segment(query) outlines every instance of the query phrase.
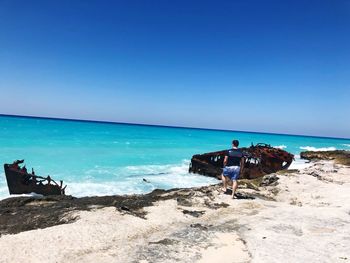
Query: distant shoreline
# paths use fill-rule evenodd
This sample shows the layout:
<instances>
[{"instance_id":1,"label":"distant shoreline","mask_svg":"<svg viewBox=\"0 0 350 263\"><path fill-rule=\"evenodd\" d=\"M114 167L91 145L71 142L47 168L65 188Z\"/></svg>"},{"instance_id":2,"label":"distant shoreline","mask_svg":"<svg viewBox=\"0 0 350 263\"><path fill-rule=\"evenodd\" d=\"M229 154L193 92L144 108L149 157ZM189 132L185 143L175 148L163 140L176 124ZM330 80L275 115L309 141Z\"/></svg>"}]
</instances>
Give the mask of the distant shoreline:
<instances>
[{"instance_id":1,"label":"distant shoreline","mask_svg":"<svg viewBox=\"0 0 350 263\"><path fill-rule=\"evenodd\" d=\"M123 125L142 126L151 127L170 128L183 129L200 130L207 131L230 132L239 132L255 134L275 135L278 136L292 136L312 138L330 139L341 140L350 140L350 138L337 137L319 136L292 134L262 132L247 131L237 130L218 129L208 128L189 127L181 126L174 126L155 124L133 123L122 122L106 121L93 120L77 119L62 118L54 117L32 116L18 115L4 114L0 114L0 117L20 118L49 120L60 121L81 122L88 123L113 124L118 125Z\"/></svg>"}]
</instances>

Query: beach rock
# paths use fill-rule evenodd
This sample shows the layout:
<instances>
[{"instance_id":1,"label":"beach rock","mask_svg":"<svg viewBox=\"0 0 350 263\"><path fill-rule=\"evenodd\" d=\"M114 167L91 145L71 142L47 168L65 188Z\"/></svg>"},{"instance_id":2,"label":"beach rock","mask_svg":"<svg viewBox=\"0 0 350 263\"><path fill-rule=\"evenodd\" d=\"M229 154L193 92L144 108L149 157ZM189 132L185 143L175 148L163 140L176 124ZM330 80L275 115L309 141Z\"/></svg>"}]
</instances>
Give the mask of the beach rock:
<instances>
[{"instance_id":1,"label":"beach rock","mask_svg":"<svg viewBox=\"0 0 350 263\"><path fill-rule=\"evenodd\" d=\"M210 199L214 191L218 191L219 185L194 188L177 189L165 190L157 189L148 194L140 195L131 195L99 196L77 198L70 196L55 196L33 197L12 197L0 201L0 235L5 234L13 234L34 229L50 227L56 225L75 222L78 218L72 214L76 211L89 211L106 207L115 207L117 212L131 215L145 219L147 214L144 208L151 206L156 202L171 199L178 200L179 204L191 206L192 198L198 197ZM216 209L228 206L227 204L219 204L208 202L207 208ZM200 216L202 211L194 211L191 215L196 216Z\"/></svg>"},{"instance_id":2,"label":"beach rock","mask_svg":"<svg viewBox=\"0 0 350 263\"><path fill-rule=\"evenodd\" d=\"M262 180L260 184L260 186L266 186L273 185L277 185L277 181L280 179L274 174L267 174L269 175L265 175Z\"/></svg>"},{"instance_id":3,"label":"beach rock","mask_svg":"<svg viewBox=\"0 0 350 263\"><path fill-rule=\"evenodd\" d=\"M205 214L205 211L199 211L195 210L193 211L187 210L183 210L183 214L187 214L193 216L193 217L197 217L197 218Z\"/></svg>"},{"instance_id":4,"label":"beach rock","mask_svg":"<svg viewBox=\"0 0 350 263\"><path fill-rule=\"evenodd\" d=\"M213 225L207 225L207 226L197 223L195 224L191 224L190 227L194 228L198 228L202 230L209 230L207 229Z\"/></svg>"},{"instance_id":5,"label":"beach rock","mask_svg":"<svg viewBox=\"0 0 350 263\"><path fill-rule=\"evenodd\" d=\"M337 150L333 151L305 151L300 153L300 157L307 160L311 161L324 160L333 160L335 163L350 166L350 151L340 150Z\"/></svg>"}]
</instances>

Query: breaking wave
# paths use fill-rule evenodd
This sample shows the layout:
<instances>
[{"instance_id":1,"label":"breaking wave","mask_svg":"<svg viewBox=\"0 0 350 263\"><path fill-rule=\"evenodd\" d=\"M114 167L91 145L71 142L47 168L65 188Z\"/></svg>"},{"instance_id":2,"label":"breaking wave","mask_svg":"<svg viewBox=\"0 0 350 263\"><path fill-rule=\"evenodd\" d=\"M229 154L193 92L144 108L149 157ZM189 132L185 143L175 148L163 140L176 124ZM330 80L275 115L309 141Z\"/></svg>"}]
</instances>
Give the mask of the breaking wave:
<instances>
[{"instance_id":1,"label":"breaking wave","mask_svg":"<svg viewBox=\"0 0 350 263\"><path fill-rule=\"evenodd\" d=\"M77 197L90 196L117 195L128 194L145 194L157 189L185 188L202 186L219 183L217 179L200 175L188 173L189 164L190 160L183 160L180 164L154 165L140 165L121 167L97 166L93 169L87 170L82 178L74 178L64 181L67 186L66 191L66 195L72 195ZM0 199L9 197L7 186L5 180L0 182Z\"/></svg>"},{"instance_id":2,"label":"breaking wave","mask_svg":"<svg viewBox=\"0 0 350 263\"><path fill-rule=\"evenodd\" d=\"M284 149L288 147L285 145L279 145L277 146L272 146L275 148L280 149Z\"/></svg>"},{"instance_id":3,"label":"breaking wave","mask_svg":"<svg viewBox=\"0 0 350 263\"><path fill-rule=\"evenodd\" d=\"M8 186L7 188L6 180L0 180L0 200L6 197L9 197ZM3 173L0 174L1 178L5 178L5 174Z\"/></svg>"},{"instance_id":4,"label":"breaking wave","mask_svg":"<svg viewBox=\"0 0 350 263\"><path fill-rule=\"evenodd\" d=\"M94 196L124 194L141 194L148 193L156 189L186 188L202 186L219 183L217 179L189 173L188 174L189 160L184 160L181 164L175 165L143 165L127 166L116 170L115 167L112 171L105 167L100 167L97 169L92 171L88 171L89 175L84 182L77 182L75 181L67 182L67 193L77 197L86 196ZM106 174L108 171L113 173L115 179L101 182L95 180L94 174Z\"/></svg>"},{"instance_id":5,"label":"breaking wave","mask_svg":"<svg viewBox=\"0 0 350 263\"><path fill-rule=\"evenodd\" d=\"M296 155L294 156L295 160L292 163L288 169L296 169L300 170L308 167L312 164L310 163L306 160L300 158L300 155Z\"/></svg>"},{"instance_id":6,"label":"breaking wave","mask_svg":"<svg viewBox=\"0 0 350 263\"><path fill-rule=\"evenodd\" d=\"M324 147L318 148L310 146L302 146L304 147L299 147L300 149L308 151L333 151L337 149L334 147Z\"/></svg>"}]
</instances>

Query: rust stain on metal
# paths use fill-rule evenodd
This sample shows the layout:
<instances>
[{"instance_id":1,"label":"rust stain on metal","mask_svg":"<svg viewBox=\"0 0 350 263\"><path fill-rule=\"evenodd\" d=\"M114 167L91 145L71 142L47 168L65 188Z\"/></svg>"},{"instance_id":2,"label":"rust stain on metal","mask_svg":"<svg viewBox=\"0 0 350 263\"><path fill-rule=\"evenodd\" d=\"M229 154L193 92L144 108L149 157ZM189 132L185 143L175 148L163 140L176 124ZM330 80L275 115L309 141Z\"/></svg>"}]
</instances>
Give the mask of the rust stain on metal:
<instances>
[{"instance_id":1,"label":"rust stain on metal","mask_svg":"<svg viewBox=\"0 0 350 263\"><path fill-rule=\"evenodd\" d=\"M31 173L28 172L25 166L21 168L18 164L22 164L25 160L17 160L10 164L4 164L4 168L8 187L10 194L24 194L33 192L38 194L47 195L64 195L66 186L63 188L63 181L60 181L60 184L59 184L49 176L45 177L35 175L33 168Z\"/></svg>"},{"instance_id":2,"label":"rust stain on metal","mask_svg":"<svg viewBox=\"0 0 350 263\"><path fill-rule=\"evenodd\" d=\"M271 173L286 169L288 168L294 159L294 155L281 149L274 148L267 144L260 143L249 147L241 148L245 157L245 161L243 173L240 177L242 179L252 179ZM224 150L220 151L193 155L190 165L189 170L190 173L195 173L217 178L221 179L224 157L228 150Z\"/></svg>"}]
</instances>

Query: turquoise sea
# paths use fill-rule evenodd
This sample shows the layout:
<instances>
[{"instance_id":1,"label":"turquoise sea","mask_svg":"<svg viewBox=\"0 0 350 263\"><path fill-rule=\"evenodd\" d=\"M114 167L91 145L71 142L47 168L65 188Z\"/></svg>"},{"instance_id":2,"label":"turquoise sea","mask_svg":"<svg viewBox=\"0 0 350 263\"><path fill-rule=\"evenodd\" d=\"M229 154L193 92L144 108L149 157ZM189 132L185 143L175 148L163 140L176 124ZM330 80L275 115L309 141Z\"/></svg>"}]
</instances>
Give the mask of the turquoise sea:
<instances>
[{"instance_id":1,"label":"turquoise sea","mask_svg":"<svg viewBox=\"0 0 350 263\"><path fill-rule=\"evenodd\" d=\"M68 186L66 192L75 196L146 193L158 188L167 189L177 187L188 187L204 185L218 182L218 180L188 173L188 165L193 154L220 150L230 148L232 139L238 139L242 147L261 142L267 143L273 146L282 148L298 156L301 150L350 149L350 139L340 139L242 132L195 129L107 123L16 117L0 116L0 164L11 163L17 159L24 159L29 172L33 166L36 174L44 176L50 174L53 178L58 180L62 179ZM4 198L9 196L3 169L0 172L0 198ZM294 166L302 165L302 161L297 158ZM143 178L147 179L149 183L144 182Z\"/></svg>"}]
</instances>

